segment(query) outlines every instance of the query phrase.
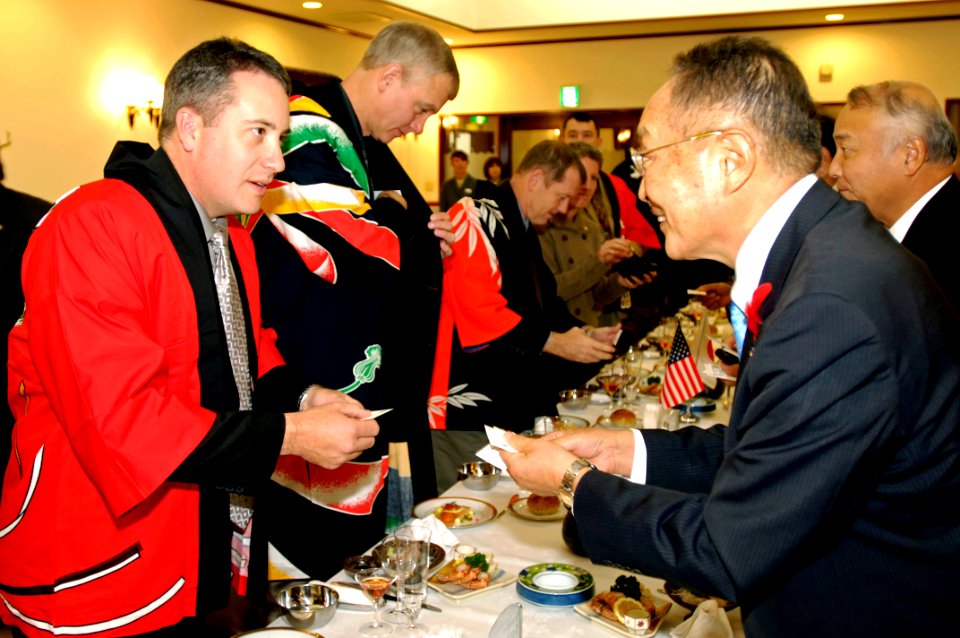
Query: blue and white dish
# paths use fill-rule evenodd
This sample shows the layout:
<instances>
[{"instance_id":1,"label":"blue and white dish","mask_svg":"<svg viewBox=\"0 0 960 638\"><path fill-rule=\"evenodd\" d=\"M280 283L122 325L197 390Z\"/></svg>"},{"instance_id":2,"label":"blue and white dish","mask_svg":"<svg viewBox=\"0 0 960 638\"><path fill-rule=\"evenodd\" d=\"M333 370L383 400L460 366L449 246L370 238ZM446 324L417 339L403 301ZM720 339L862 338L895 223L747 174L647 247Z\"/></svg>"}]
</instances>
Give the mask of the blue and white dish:
<instances>
[{"instance_id":1,"label":"blue and white dish","mask_svg":"<svg viewBox=\"0 0 960 638\"><path fill-rule=\"evenodd\" d=\"M523 599L534 604L553 607L572 607L592 599L594 592L594 580L592 574L581 568L569 564L553 563L541 563L524 568L518 575L517 586L517 593Z\"/></svg>"}]
</instances>

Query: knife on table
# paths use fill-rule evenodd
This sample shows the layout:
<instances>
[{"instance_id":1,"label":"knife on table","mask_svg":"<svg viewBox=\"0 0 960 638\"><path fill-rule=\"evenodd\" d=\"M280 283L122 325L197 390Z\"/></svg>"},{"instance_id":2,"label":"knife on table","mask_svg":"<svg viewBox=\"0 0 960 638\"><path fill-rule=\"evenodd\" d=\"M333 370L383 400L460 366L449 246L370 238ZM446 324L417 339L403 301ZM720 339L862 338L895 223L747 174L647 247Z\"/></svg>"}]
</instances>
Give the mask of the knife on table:
<instances>
[{"instance_id":1,"label":"knife on table","mask_svg":"<svg viewBox=\"0 0 960 638\"><path fill-rule=\"evenodd\" d=\"M346 581L334 581L330 584L337 586L343 586L362 590L362 587L357 583ZM424 602L421 606L424 609L435 612L442 612L442 609L433 605ZM387 593L383 595L385 599L391 601L398 601L396 595Z\"/></svg>"}]
</instances>

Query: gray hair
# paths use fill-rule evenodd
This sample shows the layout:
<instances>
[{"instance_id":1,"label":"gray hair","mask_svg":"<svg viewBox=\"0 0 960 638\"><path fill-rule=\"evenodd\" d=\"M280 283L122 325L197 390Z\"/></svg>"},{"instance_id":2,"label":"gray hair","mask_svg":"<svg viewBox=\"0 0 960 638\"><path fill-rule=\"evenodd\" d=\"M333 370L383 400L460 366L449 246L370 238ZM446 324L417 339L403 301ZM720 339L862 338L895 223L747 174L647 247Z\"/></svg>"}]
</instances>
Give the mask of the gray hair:
<instances>
[{"instance_id":1,"label":"gray hair","mask_svg":"<svg viewBox=\"0 0 960 638\"><path fill-rule=\"evenodd\" d=\"M855 87L848 93L848 104L851 109L866 107L873 107L881 109L887 114L898 121L896 129L890 132L899 134L899 142L909 136L920 136L925 142L930 160L935 163L952 164L957 158L957 137L946 115L927 88L915 83L895 81L886 81L880 83Z\"/></svg>"},{"instance_id":2,"label":"gray hair","mask_svg":"<svg viewBox=\"0 0 960 638\"><path fill-rule=\"evenodd\" d=\"M241 71L262 72L276 79L289 95L292 87L288 73L280 63L270 55L239 40L223 37L201 43L186 53L174 64L165 81L159 137L161 143L171 135L175 127L176 115L180 108L187 106L196 110L207 124L213 123L225 107L236 99L231 74Z\"/></svg>"},{"instance_id":3,"label":"gray hair","mask_svg":"<svg viewBox=\"0 0 960 638\"><path fill-rule=\"evenodd\" d=\"M820 127L816 108L800 70L784 52L764 39L757 37L728 36L711 42L697 45L688 52L677 55L671 74L674 81L671 97L676 120L688 133L695 134L717 127L724 116L735 114L751 125L761 137L757 142L759 150L772 166L786 173L807 173L815 171L821 160ZM704 120L716 119L712 125Z\"/></svg>"},{"instance_id":4,"label":"gray hair","mask_svg":"<svg viewBox=\"0 0 960 638\"><path fill-rule=\"evenodd\" d=\"M516 172L520 174L537 169L542 169L547 177L547 183L562 181L571 167L576 167L582 184L587 178L586 172L578 157L569 145L557 140L545 140L536 144L525 154L518 167Z\"/></svg>"},{"instance_id":5,"label":"gray hair","mask_svg":"<svg viewBox=\"0 0 960 638\"><path fill-rule=\"evenodd\" d=\"M591 144L577 141L577 142L568 143L571 149L577 157L581 159L585 157L592 159L598 163L601 167L603 164L603 155L599 148Z\"/></svg>"},{"instance_id":6,"label":"gray hair","mask_svg":"<svg viewBox=\"0 0 960 638\"><path fill-rule=\"evenodd\" d=\"M458 69L451 49L438 32L430 27L411 22L397 21L386 26L372 39L359 64L363 69L372 70L387 64L396 63L411 73L421 71L428 77L439 74L448 74L451 79L451 92L449 99L454 99L458 93L460 80Z\"/></svg>"}]
</instances>

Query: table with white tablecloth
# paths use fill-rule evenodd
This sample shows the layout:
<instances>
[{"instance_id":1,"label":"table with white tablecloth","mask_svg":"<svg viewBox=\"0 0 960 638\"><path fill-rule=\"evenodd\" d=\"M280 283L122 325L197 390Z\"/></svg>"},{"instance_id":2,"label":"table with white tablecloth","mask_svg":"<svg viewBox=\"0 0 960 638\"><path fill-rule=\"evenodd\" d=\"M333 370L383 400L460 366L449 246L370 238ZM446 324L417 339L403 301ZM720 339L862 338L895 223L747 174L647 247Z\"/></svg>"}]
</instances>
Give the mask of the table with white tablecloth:
<instances>
[{"instance_id":1,"label":"table with white tablecloth","mask_svg":"<svg viewBox=\"0 0 960 638\"><path fill-rule=\"evenodd\" d=\"M591 637L617 635L578 614L574 609L537 606L521 599L517 593L515 582L504 587L483 592L473 597L458 601L452 600L433 590L429 592L427 602L443 609L440 613L423 610L419 620L430 628L429 636L459 636L463 638L486 638L499 613L509 605L520 602L523 606L523 638ZM587 569L594 576L597 592L607 590L618 576L630 572L591 563L589 559L574 554L563 541L561 533L562 521L536 521L520 518L510 510L491 522L472 528L454 530L460 542L472 545L483 551L493 551L497 562L509 573L515 574L527 566L547 562L566 563ZM502 512L519 488L509 477L503 477L491 491L471 491L458 482L443 495L485 500ZM371 619L373 613L338 610L333 619L318 632L326 638L355 637L359 626ZM656 634L662 637L669 636L669 629L679 624L689 612L675 603ZM665 595L659 592L663 585L663 580L639 575L639 580L652 588L656 595L665 599ZM739 609L727 612L736 637L743 635ZM329 580L350 580L345 573L339 572ZM274 622L272 626L286 626L282 618Z\"/></svg>"}]
</instances>

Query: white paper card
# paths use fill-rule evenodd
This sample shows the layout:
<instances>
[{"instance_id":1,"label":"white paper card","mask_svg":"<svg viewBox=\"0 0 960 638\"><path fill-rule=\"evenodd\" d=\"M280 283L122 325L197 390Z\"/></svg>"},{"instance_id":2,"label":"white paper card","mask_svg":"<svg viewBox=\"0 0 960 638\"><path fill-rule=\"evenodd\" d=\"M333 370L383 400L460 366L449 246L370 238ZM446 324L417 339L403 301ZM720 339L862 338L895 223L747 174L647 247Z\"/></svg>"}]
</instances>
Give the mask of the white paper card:
<instances>
[{"instance_id":1,"label":"white paper card","mask_svg":"<svg viewBox=\"0 0 960 638\"><path fill-rule=\"evenodd\" d=\"M392 411L392 408L376 410L371 411L371 415L359 420L373 420L378 418L383 415Z\"/></svg>"}]
</instances>

